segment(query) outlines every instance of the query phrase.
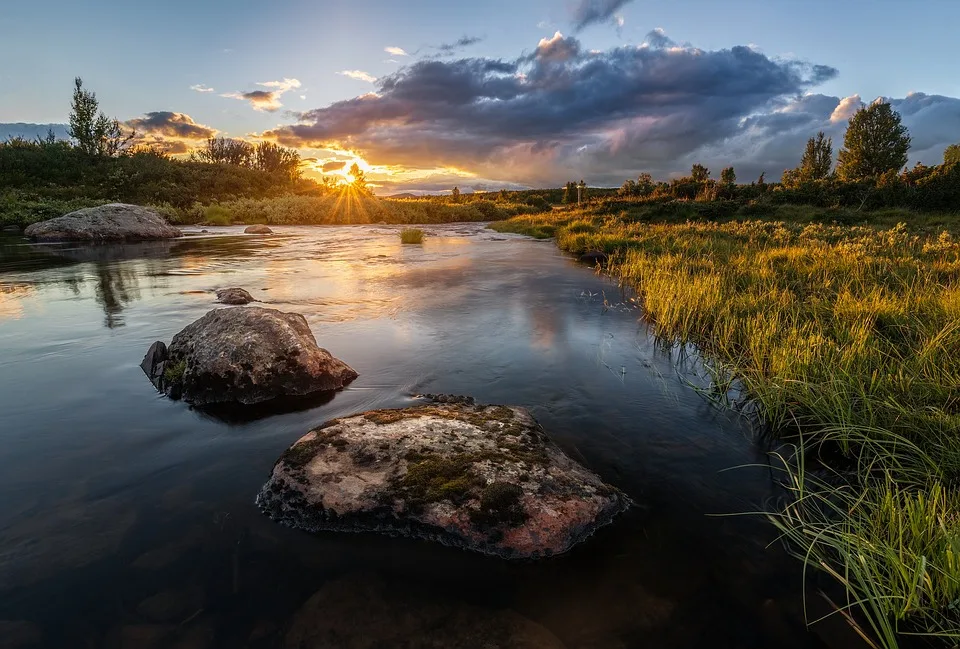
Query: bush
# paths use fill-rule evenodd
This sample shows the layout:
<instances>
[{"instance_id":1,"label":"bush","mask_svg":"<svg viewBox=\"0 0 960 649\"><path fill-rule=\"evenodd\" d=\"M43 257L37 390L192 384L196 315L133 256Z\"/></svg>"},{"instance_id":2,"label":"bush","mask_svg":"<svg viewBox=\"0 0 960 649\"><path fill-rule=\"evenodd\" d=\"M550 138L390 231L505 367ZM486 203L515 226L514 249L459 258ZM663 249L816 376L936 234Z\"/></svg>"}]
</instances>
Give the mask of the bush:
<instances>
[{"instance_id":1,"label":"bush","mask_svg":"<svg viewBox=\"0 0 960 649\"><path fill-rule=\"evenodd\" d=\"M424 237L424 233L422 230L414 228L404 228L400 234L401 242L404 244L422 244Z\"/></svg>"}]
</instances>

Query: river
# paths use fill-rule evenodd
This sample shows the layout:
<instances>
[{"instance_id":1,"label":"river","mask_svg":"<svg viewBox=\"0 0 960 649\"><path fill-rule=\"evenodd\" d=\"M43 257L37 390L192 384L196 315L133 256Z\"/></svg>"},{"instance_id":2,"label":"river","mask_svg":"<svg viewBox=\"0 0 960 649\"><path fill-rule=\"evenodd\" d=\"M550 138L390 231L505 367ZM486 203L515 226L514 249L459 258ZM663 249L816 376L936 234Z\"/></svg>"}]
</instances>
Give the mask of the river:
<instances>
[{"instance_id":1,"label":"river","mask_svg":"<svg viewBox=\"0 0 960 649\"><path fill-rule=\"evenodd\" d=\"M312 594L325 591L337 639L316 647L416 647L397 635L397 619L413 619L436 601L468 618L508 612L514 622L544 630L569 649L666 648L798 648L854 646L851 633L837 617L808 631L803 618L801 565L773 542L774 530L760 517L727 515L767 508L776 494L767 452L739 417L712 405L690 386L703 383L696 359L656 344L635 304L608 280L559 252L552 242L490 232L480 224L427 225L424 245L401 246L397 226L288 227L266 237L243 236L241 228L190 229L184 240L121 246L33 245L11 234L0 239L0 620L0 647L279 647L298 610ZM480 402L525 405L566 452L629 494L638 505L565 556L538 562L508 562L420 541L369 534L307 534L282 527L258 513L253 500L277 457L306 431L328 419L373 408L404 407L419 393L466 394ZM214 307L215 288L243 286L266 306L304 314L320 344L359 371L360 377L334 398L293 412L245 411L201 412L157 394L138 366L151 342L165 340ZM453 636L448 646L485 648L484 638ZM827 610L812 588L808 602L818 616Z\"/></svg>"}]
</instances>

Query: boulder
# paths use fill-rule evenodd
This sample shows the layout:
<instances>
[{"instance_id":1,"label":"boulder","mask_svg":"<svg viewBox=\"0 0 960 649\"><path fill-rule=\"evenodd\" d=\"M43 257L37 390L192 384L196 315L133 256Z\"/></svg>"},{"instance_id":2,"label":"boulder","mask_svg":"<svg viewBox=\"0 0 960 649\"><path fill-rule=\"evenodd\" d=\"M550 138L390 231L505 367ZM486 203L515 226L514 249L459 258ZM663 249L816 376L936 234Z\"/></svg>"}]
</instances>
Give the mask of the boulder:
<instances>
[{"instance_id":1,"label":"boulder","mask_svg":"<svg viewBox=\"0 0 960 649\"><path fill-rule=\"evenodd\" d=\"M249 303L255 301L247 291L241 288L233 287L233 288L216 289L217 301L224 304L233 305L244 305Z\"/></svg>"},{"instance_id":2,"label":"boulder","mask_svg":"<svg viewBox=\"0 0 960 649\"><path fill-rule=\"evenodd\" d=\"M244 233L251 234L271 234L273 233L272 229L265 225L259 224L257 225L252 225L245 228Z\"/></svg>"},{"instance_id":3,"label":"boulder","mask_svg":"<svg viewBox=\"0 0 960 649\"><path fill-rule=\"evenodd\" d=\"M628 497L564 454L526 410L517 407L473 405L461 402L432 404L394 410L375 410L328 422L301 438L281 456L256 500L262 512L281 523L305 530L377 531L427 539L504 558L538 558L564 553L631 505Z\"/></svg>"},{"instance_id":4,"label":"boulder","mask_svg":"<svg viewBox=\"0 0 960 649\"><path fill-rule=\"evenodd\" d=\"M402 647L409 649L564 649L564 644L546 628L510 609L489 609L460 601L447 590L434 594L418 588L421 584L407 584L401 589L392 588L376 575L347 575L327 583L307 601L293 617L282 646L288 649L373 649L389 647Z\"/></svg>"},{"instance_id":5,"label":"boulder","mask_svg":"<svg viewBox=\"0 0 960 649\"><path fill-rule=\"evenodd\" d=\"M168 224L160 214L149 208L127 204L115 203L73 211L65 215L30 225L23 234L37 241L79 241L102 242L158 240L181 237L182 233L176 228Z\"/></svg>"},{"instance_id":6,"label":"boulder","mask_svg":"<svg viewBox=\"0 0 960 649\"><path fill-rule=\"evenodd\" d=\"M212 310L176 334L168 348L160 341L150 346L141 366L152 382L170 397L198 405L237 402L243 404L254 404L285 396L298 396L341 389L358 376L354 370L319 347L304 317L299 314L258 307Z\"/></svg>"}]
</instances>

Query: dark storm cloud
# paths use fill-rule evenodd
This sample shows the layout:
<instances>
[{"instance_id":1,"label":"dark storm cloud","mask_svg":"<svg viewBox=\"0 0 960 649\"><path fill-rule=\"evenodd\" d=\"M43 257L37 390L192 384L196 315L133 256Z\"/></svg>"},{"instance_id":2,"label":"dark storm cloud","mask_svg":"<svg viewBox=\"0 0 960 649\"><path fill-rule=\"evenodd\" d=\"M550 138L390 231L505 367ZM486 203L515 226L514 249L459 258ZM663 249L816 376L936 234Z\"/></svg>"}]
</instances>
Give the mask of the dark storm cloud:
<instances>
[{"instance_id":1,"label":"dark storm cloud","mask_svg":"<svg viewBox=\"0 0 960 649\"><path fill-rule=\"evenodd\" d=\"M377 92L299 114L298 123L264 133L286 145L355 150L380 163L428 167L447 165L465 168L503 167L503 157L509 154L515 171L535 182L558 179L555 174L590 163L597 173L617 173L637 162L654 159L662 163L734 135L751 115L767 112L837 73L835 69L794 60L774 60L746 46L708 52L690 47L622 47L600 52L586 52L577 39L558 35L541 41L532 53L511 61L483 58L418 61L377 81Z\"/></svg>"},{"instance_id":2,"label":"dark storm cloud","mask_svg":"<svg viewBox=\"0 0 960 649\"><path fill-rule=\"evenodd\" d=\"M610 21L614 18L614 13L632 0L580 0L573 11L574 28L579 31L592 24Z\"/></svg>"},{"instance_id":3,"label":"dark storm cloud","mask_svg":"<svg viewBox=\"0 0 960 649\"><path fill-rule=\"evenodd\" d=\"M322 171L325 172L335 171L343 169L346 165L346 161L332 161L322 164Z\"/></svg>"},{"instance_id":4,"label":"dark storm cloud","mask_svg":"<svg viewBox=\"0 0 960 649\"><path fill-rule=\"evenodd\" d=\"M204 125L196 123L188 114L166 111L147 112L144 117L136 118L128 121L126 125L142 134L149 134L177 138L199 140L213 137L217 131Z\"/></svg>"}]
</instances>

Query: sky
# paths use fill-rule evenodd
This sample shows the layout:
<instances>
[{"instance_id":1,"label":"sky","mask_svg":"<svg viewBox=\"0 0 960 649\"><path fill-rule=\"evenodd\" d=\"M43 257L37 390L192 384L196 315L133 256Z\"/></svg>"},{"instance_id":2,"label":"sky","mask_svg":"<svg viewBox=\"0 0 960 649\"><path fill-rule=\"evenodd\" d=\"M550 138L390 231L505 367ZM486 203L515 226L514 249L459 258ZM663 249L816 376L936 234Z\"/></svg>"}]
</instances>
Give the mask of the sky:
<instances>
[{"instance_id":1,"label":"sky","mask_svg":"<svg viewBox=\"0 0 960 649\"><path fill-rule=\"evenodd\" d=\"M66 122L74 76L96 93L102 108L172 154L185 155L211 135L273 141L296 148L307 161L307 175L342 174L357 161L378 193L558 186L582 178L594 186L616 186L644 171L662 179L679 176L701 161L717 175L721 167L733 165L741 182L765 173L770 180L797 164L805 140L821 129L833 137L837 151L848 118L859 105L881 96L891 101L914 137L910 162L939 163L946 145L960 141L960 78L955 71L955 25L960 24L960 1L903 0L492 0L477 2L371 0L173 1L34 0L7 4L0 13L5 27L0 49L0 139Z\"/></svg>"}]
</instances>

